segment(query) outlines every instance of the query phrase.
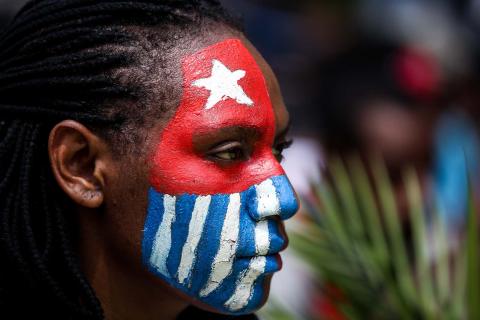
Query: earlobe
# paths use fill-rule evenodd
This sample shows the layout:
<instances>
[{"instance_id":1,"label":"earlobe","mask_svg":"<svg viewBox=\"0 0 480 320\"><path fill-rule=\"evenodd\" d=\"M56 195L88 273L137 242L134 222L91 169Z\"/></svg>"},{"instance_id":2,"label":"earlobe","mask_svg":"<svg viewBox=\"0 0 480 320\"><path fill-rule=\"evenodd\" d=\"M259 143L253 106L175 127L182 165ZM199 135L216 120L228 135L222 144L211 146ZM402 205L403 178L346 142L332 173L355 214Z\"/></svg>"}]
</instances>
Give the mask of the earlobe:
<instances>
[{"instance_id":1,"label":"earlobe","mask_svg":"<svg viewBox=\"0 0 480 320\"><path fill-rule=\"evenodd\" d=\"M103 141L86 127L75 121L68 120L60 122L50 131L48 151L53 172L58 184L69 197L76 203L81 206L88 208L97 208L101 206L104 200L105 174L104 170L105 166L104 162L107 161L107 149Z\"/></svg>"}]
</instances>

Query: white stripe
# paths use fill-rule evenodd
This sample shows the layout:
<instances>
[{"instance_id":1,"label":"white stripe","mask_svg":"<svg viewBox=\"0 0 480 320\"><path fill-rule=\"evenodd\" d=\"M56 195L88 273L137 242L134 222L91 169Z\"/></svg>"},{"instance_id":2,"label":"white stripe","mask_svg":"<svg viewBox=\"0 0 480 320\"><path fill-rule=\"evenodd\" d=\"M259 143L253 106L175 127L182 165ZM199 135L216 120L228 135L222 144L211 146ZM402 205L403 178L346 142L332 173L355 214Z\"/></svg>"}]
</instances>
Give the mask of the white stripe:
<instances>
[{"instance_id":1,"label":"white stripe","mask_svg":"<svg viewBox=\"0 0 480 320\"><path fill-rule=\"evenodd\" d=\"M189 231L187 239L183 247L180 264L178 270L178 281L183 284L190 274L195 258L197 248L204 229L204 226L208 212L211 200L211 196L199 196L196 200L189 226Z\"/></svg>"},{"instance_id":2,"label":"white stripe","mask_svg":"<svg viewBox=\"0 0 480 320\"><path fill-rule=\"evenodd\" d=\"M215 290L231 272L236 252L239 234L240 214L240 208L241 204L240 199L240 195L238 193L230 195L230 199L222 229L219 249L214 259L211 272L208 281L200 293L200 297L205 297Z\"/></svg>"},{"instance_id":3,"label":"white stripe","mask_svg":"<svg viewBox=\"0 0 480 320\"><path fill-rule=\"evenodd\" d=\"M236 311L240 310L246 306L250 300L253 293L253 287L256 281L260 275L264 273L265 268L266 264L266 257L262 256L253 258L250 263L249 268L241 274L239 279L234 294L230 298L224 305L232 311Z\"/></svg>"},{"instance_id":4,"label":"white stripe","mask_svg":"<svg viewBox=\"0 0 480 320\"><path fill-rule=\"evenodd\" d=\"M270 247L270 240L269 235L268 220L264 220L257 223L255 229L255 238L256 254L259 255L267 255Z\"/></svg>"},{"instance_id":5,"label":"white stripe","mask_svg":"<svg viewBox=\"0 0 480 320\"><path fill-rule=\"evenodd\" d=\"M261 219L271 216L280 214L280 204L276 193L276 189L271 179L267 179L261 183L256 186L257 199L258 203L257 212L259 216L258 218Z\"/></svg>"},{"instance_id":6,"label":"white stripe","mask_svg":"<svg viewBox=\"0 0 480 320\"><path fill-rule=\"evenodd\" d=\"M157 231L150 259L150 263L161 273L165 276L170 276L167 267L167 258L168 258L171 246L171 241L172 225L175 220L175 207L176 197L167 195L164 195L164 212L163 216L162 221Z\"/></svg>"}]
</instances>

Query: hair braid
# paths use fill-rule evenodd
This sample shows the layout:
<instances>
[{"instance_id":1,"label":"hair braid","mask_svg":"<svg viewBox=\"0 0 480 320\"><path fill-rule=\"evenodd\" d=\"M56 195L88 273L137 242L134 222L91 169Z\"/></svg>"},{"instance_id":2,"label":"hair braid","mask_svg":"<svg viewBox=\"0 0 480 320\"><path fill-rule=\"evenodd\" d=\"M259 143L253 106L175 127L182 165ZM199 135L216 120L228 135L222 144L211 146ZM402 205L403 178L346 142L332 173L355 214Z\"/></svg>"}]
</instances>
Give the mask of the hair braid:
<instances>
[{"instance_id":1,"label":"hair braid","mask_svg":"<svg viewBox=\"0 0 480 320\"><path fill-rule=\"evenodd\" d=\"M15 319L34 312L39 316L67 319L103 319L103 313L100 303L81 270L75 250L75 225L71 218L72 205L56 183L50 169L47 149L49 132L57 122L66 119L76 120L101 131L117 131L128 123L141 123L142 108L148 96L144 85L148 80L144 74L138 74L140 57L144 57L148 47L143 45L145 35L137 31L143 29L161 38L166 46L172 45L175 32L189 28L192 33L204 20L215 21L238 28L216 0L33 0L26 4L0 36L0 253L2 260L0 267L0 306L4 312L15 311ZM128 70L128 74L116 75L119 70Z\"/></svg>"}]
</instances>

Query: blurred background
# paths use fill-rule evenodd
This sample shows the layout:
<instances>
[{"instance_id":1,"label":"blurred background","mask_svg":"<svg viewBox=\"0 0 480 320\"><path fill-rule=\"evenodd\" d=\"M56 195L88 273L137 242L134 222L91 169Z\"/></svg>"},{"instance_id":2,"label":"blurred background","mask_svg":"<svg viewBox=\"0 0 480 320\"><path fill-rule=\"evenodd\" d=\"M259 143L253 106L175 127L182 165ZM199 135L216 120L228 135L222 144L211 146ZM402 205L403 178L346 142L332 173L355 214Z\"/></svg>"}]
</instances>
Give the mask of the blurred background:
<instances>
[{"instance_id":1,"label":"blurred background","mask_svg":"<svg viewBox=\"0 0 480 320\"><path fill-rule=\"evenodd\" d=\"M474 194L478 194L480 153L479 127L480 115L480 1L476 0L356 0L241 0L224 0L225 5L244 19L247 36L272 66L280 82L286 103L291 113L294 144L285 154L284 167L301 197L307 201L313 197L311 185L321 184L332 157L346 159L354 155L362 159L368 169L369 158L379 156L384 161L406 245L411 241L411 233L408 220L409 203L403 177L406 168L413 168L418 178L424 212L435 211L442 219L449 235L448 248L453 247L464 233L468 202L469 180ZM335 319L354 318L345 315L331 298L331 287L316 270L318 262L313 263L292 248L285 253L284 270L274 277L270 304L289 312L265 314L267 318L318 319ZM300 217L286 224L293 232L306 232L299 224L309 223L310 211L304 203ZM431 246L434 238L428 230L424 246ZM294 237L290 247L299 246ZM401 316L390 313L389 320ZM430 256L440 255L429 250ZM374 318L363 315L360 319ZM371 301L373 309L377 302Z\"/></svg>"},{"instance_id":2,"label":"blurred background","mask_svg":"<svg viewBox=\"0 0 480 320\"><path fill-rule=\"evenodd\" d=\"M405 184L405 170L409 168L416 178L418 195L423 200L419 214L425 215L425 240L419 244L428 247L424 251L434 270L436 258L440 255L430 217L432 211L440 217L446 238L445 250L448 257L458 248L466 229L466 219L470 202L474 203L480 190L480 104L480 0L295 0L222 0L232 13L243 19L247 36L270 63L280 81L285 101L291 113L294 144L285 154L284 167L303 201L301 216L286 225L294 234L315 233L311 226L322 226L322 220L311 216L324 214L314 187L330 179L331 159L359 159L367 177L375 176L375 167L371 165L372 156L381 158L389 183L389 188L397 222L406 252L407 266L425 258L409 259L418 250L412 242L412 192ZM324 266L306 259L294 236L291 249L286 252L284 268L273 280L271 300L261 316L273 319L336 319L355 318L339 306L346 300L352 300L346 289L318 270ZM0 30L25 1L0 0ZM411 311L421 319L426 311L436 319L441 309L436 297L424 311ZM380 202L385 185L373 184L374 203ZM380 213L382 234L389 238L390 229L384 227L385 213ZM402 318L393 306L389 319ZM415 303L407 299L398 303L412 308ZM447 272L446 282L454 284ZM418 275L418 269L413 269L413 279ZM401 282L396 272L393 281ZM460 318L469 317L457 310ZM354 193L354 200L363 197ZM387 285L379 279L382 289ZM377 301L370 301L372 309ZM396 241L386 240L389 245ZM413 281L418 288L418 279Z\"/></svg>"}]
</instances>

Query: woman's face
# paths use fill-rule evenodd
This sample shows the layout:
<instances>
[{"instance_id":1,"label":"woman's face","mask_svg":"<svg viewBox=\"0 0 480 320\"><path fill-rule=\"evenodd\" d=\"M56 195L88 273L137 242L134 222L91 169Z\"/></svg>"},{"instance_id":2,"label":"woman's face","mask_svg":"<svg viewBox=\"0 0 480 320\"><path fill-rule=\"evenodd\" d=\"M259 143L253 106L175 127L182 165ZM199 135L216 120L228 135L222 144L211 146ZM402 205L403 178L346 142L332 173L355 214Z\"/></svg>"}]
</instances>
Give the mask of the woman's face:
<instances>
[{"instance_id":1,"label":"woman's face","mask_svg":"<svg viewBox=\"0 0 480 320\"><path fill-rule=\"evenodd\" d=\"M181 102L167 123L160 123L148 133L146 154L129 162L132 169L123 165L110 182L113 187L105 195L106 217L102 219L104 240L110 243L108 254L127 264L136 264L138 257L154 282L165 284L183 299L208 309L224 313L249 313L261 307L268 296L270 276L281 268L280 252L288 245L282 221L293 216L298 208L297 198L279 162L281 150L287 142L288 114L283 103L276 79L267 64L248 42L235 38L226 38L184 55L181 60L182 90ZM133 179L129 171L141 171Z\"/></svg>"},{"instance_id":2,"label":"woman's face","mask_svg":"<svg viewBox=\"0 0 480 320\"><path fill-rule=\"evenodd\" d=\"M263 73L248 49L237 39L228 39L203 49L183 59L183 98L175 114L161 134L157 145L150 159L151 163L149 200L142 244L143 262L150 271L182 292L222 312L251 312L264 302L266 277L279 270L281 265L278 253L285 247L286 241L280 221L289 218L297 211L297 201L294 192L275 155L276 116ZM286 122L279 125L285 128Z\"/></svg>"}]
</instances>

